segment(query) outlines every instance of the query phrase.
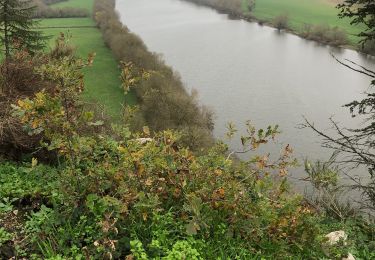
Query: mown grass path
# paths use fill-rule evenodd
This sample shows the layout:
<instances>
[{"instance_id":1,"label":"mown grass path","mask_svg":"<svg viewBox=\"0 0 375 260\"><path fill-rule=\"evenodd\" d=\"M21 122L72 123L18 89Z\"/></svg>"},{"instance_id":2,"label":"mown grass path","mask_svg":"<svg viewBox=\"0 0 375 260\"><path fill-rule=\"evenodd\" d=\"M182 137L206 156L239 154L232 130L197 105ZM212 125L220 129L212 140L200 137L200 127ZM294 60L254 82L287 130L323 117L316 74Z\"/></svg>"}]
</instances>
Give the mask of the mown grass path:
<instances>
[{"instance_id":1,"label":"mown grass path","mask_svg":"<svg viewBox=\"0 0 375 260\"><path fill-rule=\"evenodd\" d=\"M110 49L105 46L101 33L91 18L55 18L51 19L43 19L40 24L46 35L52 35L51 46L54 40L61 32L71 37L70 41L77 48L77 54L81 57L86 57L95 51L96 55L93 66L85 69L85 78L86 88L84 95L87 101L97 103L104 107L105 111L115 120L120 119L121 115L122 106L124 102L128 104L136 104L136 96L132 92L125 96L121 88L120 73L117 62ZM71 0L59 3L55 5L60 7L65 6L85 8L92 12L93 0Z\"/></svg>"}]
</instances>

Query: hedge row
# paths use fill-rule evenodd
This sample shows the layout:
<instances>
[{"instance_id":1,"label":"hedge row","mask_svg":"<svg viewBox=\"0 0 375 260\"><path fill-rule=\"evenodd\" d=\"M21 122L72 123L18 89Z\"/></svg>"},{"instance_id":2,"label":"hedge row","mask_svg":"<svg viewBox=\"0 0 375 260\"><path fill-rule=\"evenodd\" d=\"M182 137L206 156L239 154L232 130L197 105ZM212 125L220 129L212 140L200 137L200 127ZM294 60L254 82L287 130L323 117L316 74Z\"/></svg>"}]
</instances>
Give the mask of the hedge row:
<instances>
[{"instance_id":1,"label":"hedge row","mask_svg":"<svg viewBox=\"0 0 375 260\"><path fill-rule=\"evenodd\" d=\"M134 129L139 129L144 125L149 126L152 130L157 131L168 129L175 129L181 131L184 135L182 141L191 148L195 150L210 146L213 142L212 131L213 127L212 114L208 109L199 105L195 95L187 93L187 92L179 76L169 67L163 62L157 54L149 52L142 40L137 36L130 32L127 27L120 22L119 17L115 10L115 0L96 0L94 6L94 17L102 33L105 42L119 61L128 62L132 62L137 68L141 68L152 72L150 78L141 82L135 89L139 102L139 111L136 117L133 118L131 123Z\"/></svg>"}]
</instances>

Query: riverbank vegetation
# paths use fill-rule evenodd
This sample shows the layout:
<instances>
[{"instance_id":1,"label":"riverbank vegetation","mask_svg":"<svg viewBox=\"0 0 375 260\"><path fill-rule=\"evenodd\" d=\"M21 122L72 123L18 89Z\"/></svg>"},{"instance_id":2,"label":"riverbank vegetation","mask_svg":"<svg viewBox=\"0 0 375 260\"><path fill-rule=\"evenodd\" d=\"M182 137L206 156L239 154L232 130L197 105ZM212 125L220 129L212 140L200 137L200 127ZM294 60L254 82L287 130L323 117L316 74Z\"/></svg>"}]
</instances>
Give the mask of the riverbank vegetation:
<instances>
[{"instance_id":1,"label":"riverbank vegetation","mask_svg":"<svg viewBox=\"0 0 375 260\"><path fill-rule=\"evenodd\" d=\"M354 48L368 53L372 53L373 45L368 43L364 46L359 43L360 39L359 35L364 28L362 24L352 25L349 17L338 18L340 12L336 7L337 2L326 0L272 0L242 1L242 5L236 0L232 0L226 1L226 8L219 1L201 0L185 0L187 1L212 7L231 16L252 21L256 21L261 24L265 24L276 28L285 30L296 34L304 38L333 46L340 46Z\"/></svg>"},{"instance_id":2,"label":"riverbank vegetation","mask_svg":"<svg viewBox=\"0 0 375 260\"><path fill-rule=\"evenodd\" d=\"M61 2L59 1L50 2L43 0L33 0L33 4L36 8L34 15L35 18L61 18L82 17L87 17L89 16L89 12L86 8L82 7L78 8L73 6L58 7L56 3ZM51 4L56 4L52 6L51 5Z\"/></svg>"},{"instance_id":3,"label":"riverbank vegetation","mask_svg":"<svg viewBox=\"0 0 375 260\"><path fill-rule=\"evenodd\" d=\"M354 45L358 44L359 39L356 35L361 31L361 27L351 26L349 19L339 19L338 15L339 11L336 7L334 1L324 0L285 0L281 1L273 0L260 0L256 2L255 7L252 13L254 17L265 22L270 21L275 17L283 14L287 14L289 19L289 28L294 31L300 33L304 31L306 26L332 27L343 32L347 35L349 42Z\"/></svg>"},{"instance_id":4,"label":"riverbank vegetation","mask_svg":"<svg viewBox=\"0 0 375 260\"><path fill-rule=\"evenodd\" d=\"M131 118L133 129L140 129L143 125L147 125L156 131L167 129L175 129L185 133L186 144L195 150L199 148L210 146L212 143L211 131L213 126L211 113L205 108L200 106L194 94L189 95L186 91L178 75L169 67L156 55L149 52L142 41L135 35L130 32L126 27L122 25L115 10L115 0L96 0L94 7L95 19L99 27L103 34L104 40L111 50L117 59L129 64L135 72L141 68L150 72L149 80L141 82L135 90L138 98L138 110L133 114Z\"/></svg>"},{"instance_id":5,"label":"riverbank vegetation","mask_svg":"<svg viewBox=\"0 0 375 260\"><path fill-rule=\"evenodd\" d=\"M73 44L68 34L60 34L50 49L31 52L26 49L12 49L8 58L1 61L0 80L0 259L47 259L51 260L72 259L170 259L341 259L354 256L359 259L371 259L375 257L375 226L370 215L367 219L353 206L348 206L340 200L331 203L315 197L311 200L293 192L288 183L287 173L296 163L290 145L280 147L280 154L271 155L260 151L264 144L276 141L279 131L277 125L259 130L248 122L246 135L240 137L244 152L249 153L249 161L238 161L225 143L211 138L211 114L197 103L195 96L187 93L179 78L157 55L150 53L140 39L119 22L114 0L96 0L93 11L97 28L79 29L82 34ZM108 119L100 108L89 103L84 97L94 80L96 88L111 91L107 83L99 80L109 68L98 69L96 59L104 56L93 54L91 48L97 44L96 32L101 32L105 42L120 65L121 98L133 90L138 100L138 107L125 105L122 121ZM305 163L309 179L316 189L333 191L337 182L336 170L325 165ZM62 21L73 29L77 20L92 25L88 18L48 19L41 23L60 25ZM236 138L236 128L230 123L227 138ZM95 45L86 45L91 40Z\"/></svg>"},{"instance_id":6,"label":"riverbank vegetation","mask_svg":"<svg viewBox=\"0 0 375 260\"><path fill-rule=\"evenodd\" d=\"M255 2L254 0L232 0L228 1L224 0L187 0L189 1L198 4L203 5L214 8L222 12L228 13L233 16L235 17L249 14L249 10L250 12L254 6Z\"/></svg>"}]
</instances>

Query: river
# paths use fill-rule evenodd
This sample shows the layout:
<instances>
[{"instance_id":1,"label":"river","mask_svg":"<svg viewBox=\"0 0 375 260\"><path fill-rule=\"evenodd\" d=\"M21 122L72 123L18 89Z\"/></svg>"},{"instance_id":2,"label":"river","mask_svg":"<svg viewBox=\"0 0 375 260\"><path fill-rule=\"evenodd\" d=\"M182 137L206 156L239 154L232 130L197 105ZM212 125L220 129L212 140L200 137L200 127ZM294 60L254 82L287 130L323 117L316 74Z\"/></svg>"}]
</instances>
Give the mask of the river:
<instances>
[{"instance_id":1,"label":"river","mask_svg":"<svg viewBox=\"0 0 375 260\"><path fill-rule=\"evenodd\" d=\"M349 59L369 68L375 69L375 61L353 51L335 49L302 39L294 35L277 31L276 29L240 20L231 20L227 16L209 8L201 7L180 0L118 0L116 7L124 24L133 32L141 37L151 51L161 54L167 64L176 70L189 90L197 89L201 103L211 108L215 114L215 124L214 135L219 138L224 137L227 122L232 122L239 126L243 126L247 120L251 120L256 127L264 127L273 124L278 124L282 132L278 139L278 145L269 149L277 153L280 145L290 144L300 162L307 157L312 160L329 158L331 152L320 147L321 139L310 130L299 128L304 116L315 123L320 128L324 130L329 129L329 118L333 116L343 126L358 126L359 122L354 122L346 109L342 105L362 96L369 87L370 79L340 65L330 56L332 52L340 59ZM232 149L239 150L239 142L230 142Z\"/></svg>"}]
</instances>

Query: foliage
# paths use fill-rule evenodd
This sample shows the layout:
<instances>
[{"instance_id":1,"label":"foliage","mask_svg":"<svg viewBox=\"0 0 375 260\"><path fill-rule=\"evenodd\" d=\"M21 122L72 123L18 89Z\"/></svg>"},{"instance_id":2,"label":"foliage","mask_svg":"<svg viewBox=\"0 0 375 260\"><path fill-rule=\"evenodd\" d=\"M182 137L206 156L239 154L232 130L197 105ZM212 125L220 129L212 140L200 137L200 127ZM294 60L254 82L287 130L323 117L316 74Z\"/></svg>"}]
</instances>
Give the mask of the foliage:
<instances>
[{"instance_id":1,"label":"foliage","mask_svg":"<svg viewBox=\"0 0 375 260\"><path fill-rule=\"evenodd\" d=\"M343 106L349 108L352 117L362 117L365 126L355 129L345 129L332 119L331 121L335 134L329 134L320 130L307 120L305 126L311 129L320 135L323 139L323 146L334 151L333 155L336 173L330 176L337 175L339 171L339 165L342 170L350 179L352 183L348 190L358 190L362 195L359 203L361 208L366 210L370 215L374 215L375 205L375 184L374 131L375 127L374 120L374 94L370 90L362 100L355 100ZM371 50L374 38L373 32L374 18L374 5L373 1L351 0L345 0L336 7L341 9L340 18L348 17L353 18L352 24L365 24L366 28L359 35L362 39L362 47L366 46L367 50ZM322 175L328 177L332 171L330 171L332 163L331 161L326 169L317 163L317 174L315 174L315 169L307 171L315 188L324 195L318 204L323 204L326 209L333 210L336 215L341 218L346 217L341 212L349 212L350 215L354 211L347 205L343 205L337 197L338 189L344 188L332 183L322 189L317 183L313 176ZM375 86L375 72L349 60L341 61L333 56L336 61L342 65L352 70L367 76L371 78L371 86ZM368 178L364 180L351 174L351 169L355 169L368 172ZM344 192L348 191L347 187Z\"/></svg>"},{"instance_id":2,"label":"foliage","mask_svg":"<svg viewBox=\"0 0 375 260\"><path fill-rule=\"evenodd\" d=\"M89 11L83 8L65 7L52 7L46 4L44 1L40 0L33 0L34 4L36 5L36 9L33 15L34 18L59 18L80 17L88 17L89 15Z\"/></svg>"},{"instance_id":3,"label":"foliage","mask_svg":"<svg viewBox=\"0 0 375 260\"><path fill-rule=\"evenodd\" d=\"M0 228L0 247L6 242L10 240L11 240L12 237L11 236L4 228Z\"/></svg>"},{"instance_id":4,"label":"foliage","mask_svg":"<svg viewBox=\"0 0 375 260\"><path fill-rule=\"evenodd\" d=\"M287 13L289 18L289 29L299 35L303 35L305 30L305 26L312 27L323 25L323 24L328 27L333 28L337 27L339 31L343 31L348 39L348 43L355 47L359 39L356 35L362 30L361 26L354 26L350 24L350 18L345 18L339 19L337 15L338 11L333 2L337 2L339 1L323 0L319 1L303 0L263 0L259 1L256 1L256 5L251 14L258 20L271 23L273 19L283 13Z\"/></svg>"},{"instance_id":5,"label":"foliage","mask_svg":"<svg viewBox=\"0 0 375 260\"><path fill-rule=\"evenodd\" d=\"M53 91L42 90L29 97L19 99L13 106L13 115L30 135L43 134L41 145L49 151L57 154L57 167L41 166L35 158L29 157L25 165L3 164L0 168L0 196L6 209L0 215L0 222L4 222L17 212L17 221L6 225L5 231L17 238L5 244L6 257L21 256L26 258L61 259L117 259L121 258L134 259L248 259L260 257L272 258L322 258L325 254L322 246L323 234L339 223L333 219L331 224L324 225L325 220L306 204L300 196L294 195L289 191L286 177L289 167L295 165L291 147L285 146L279 156L263 155L257 152L262 145L273 141L279 132L277 126L258 130L248 122L246 135L241 136L243 151L251 154L249 161L237 162L231 158L233 154L226 145L220 142L198 155L182 144L183 133L171 130L153 132L146 126L141 133L131 132L126 125L113 126L113 133L101 132L100 127L105 122L96 121L93 113L86 110L80 96L84 88L82 69L91 63L71 56L63 56L49 61L36 69L42 78L55 83ZM152 78L152 74L125 63L123 70L124 87L135 87ZM353 247L360 250L357 255L371 254L370 247L359 247L359 242L371 240L373 226L369 225L363 229L355 230L354 235L363 231L363 236L353 242ZM230 124L228 136L233 137L236 132L235 126Z\"/></svg>"},{"instance_id":6,"label":"foliage","mask_svg":"<svg viewBox=\"0 0 375 260\"><path fill-rule=\"evenodd\" d=\"M364 44L369 41L375 40L375 6L374 1L370 0L345 0L336 7L340 9L340 18L348 17L352 19L350 24L359 25L365 25L365 30L360 32L358 35L361 39L360 43Z\"/></svg>"},{"instance_id":7,"label":"foliage","mask_svg":"<svg viewBox=\"0 0 375 260\"><path fill-rule=\"evenodd\" d=\"M51 58L56 59L60 59L64 57L70 57L75 56L75 49L69 42L70 39L69 34L67 37L64 33L60 33L60 36L56 38L55 42L55 46L52 49L50 54Z\"/></svg>"},{"instance_id":8,"label":"foliage","mask_svg":"<svg viewBox=\"0 0 375 260\"><path fill-rule=\"evenodd\" d=\"M43 88L47 88L46 82L41 82L40 76L36 72L35 74L34 68L48 61L48 56L40 53L37 55L32 55L29 51L21 49L14 52L12 59L8 59L7 61L3 60L0 65L1 81L1 86L3 90L4 96L5 94L10 98L14 95L28 95L32 93L37 89Z\"/></svg>"},{"instance_id":9,"label":"foliage","mask_svg":"<svg viewBox=\"0 0 375 260\"><path fill-rule=\"evenodd\" d=\"M347 36L347 34L342 30L337 27L332 27L325 25L316 25L312 26L310 25L305 25L302 34L303 37L309 40L312 40L320 42L324 44L328 44L334 46L341 46L346 44L349 42Z\"/></svg>"},{"instance_id":10,"label":"foliage","mask_svg":"<svg viewBox=\"0 0 375 260\"><path fill-rule=\"evenodd\" d=\"M12 89L12 92L7 92L7 96L0 100L0 104L3 108L1 114L0 132L1 150L6 149L7 151L2 151L6 156L20 159L23 152L35 152L38 150L43 153L39 148L39 140L43 137L41 131L35 130L34 135L30 136L29 133L24 131L24 126L12 116L11 106L15 103L20 96L23 97L31 96L38 92L38 100L33 104L26 102L18 105L40 107L45 100L44 93L57 93L56 88L65 83L61 78L45 77L44 70L49 69L56 69L56 73L62 69L63 64L71 63L76 60L70 46L63 35L57 40L56 45L51 54L44 54L33 55L23 50L15 52L11 60L3 61L2 65L4 73L12 78L4 77L6 85ZM75 84L82 84L83 74L77 74L77 79ZM59 94L66 94L67 88ZM73 79L70 77L70 84L74 84ZM50 109L54 106L50 99ZM45 153L43 158L49 158ZM69 75L62 75L66 79ZM34 122L35 125L41 122ZM39 131L40 134L35 135Z\"/></svg>"},{"instance_id":11,"label":"foliage","mask_svg":"<svg viewBox=\"0 0 375 260\"><path fill-rule=\"evenodd\" d=\"M362 48L363 52L372 54L375 53L375 40L368 40L370 41L366 41L363 45Z\"/></svg>"},{"instance_id":12,"label":"foliage","mask_svg":"<svg viewBox=\"0 0 375 260\"><path fill-rule=\"evenodd\" d=\"M0 192L0 196L3 200L0 205L3 209L7 207L2 203L6 203L8 208L13 204L22 203L28 203L25 199L46 203L47 198L51 204L54 199L58 199L59 195L56 191L58 186L57 181L58 174L56 169L42 165L34 166L28 165L22 166L10 164L2 164L0 168L0 178L1 176L0 185L1 189Z\"/></svg>"},{"instance_id":13,"label":"foliage","mask_svg":"<svg viewBox=\"0 0 375 260\"><path fill-rule=\"evenodd\" d=\"M331 160L327 162L324 162L318 161L313 165L308 161L306 159L305 164L305 170L309 177L309 181L317 188L327 188L331 186L337 186L338 182L338 167L334 165L334 160Z\"/></svg>"},{"instance_id":14,"label":"foliage","mask_svg":"<svg viewBox=\"0 0 375 260\"><path fill-rule=\"evenodd\" d=\"M1 109L0 116L0 153L6 157L16 159L22 157L23 152L28 152L35 151L35 149L38 145L39 137L37 136L31 137L24 132L22 124L13 117L12 118L11 104L15 102L18 98L30 95L42 89L50 90L53 86L48 82L42 80L40 76L35 72L34 68L48 61L49 59L48 55L43 54L33 55L25 51L21 50L16 52L15 52L11 60L4 61L0 64L1 86L5 93L0 97L0 105Z\"/></svg>"},{"instance_id":15,"label":"foliage","mask_svg":"<svg viewBox=\"0 0 375 260\"><path fill-rule=\"evenodd\" d=\"M187 106L193 104L192 97L167 94L155 97L178 111L182 111L194 124L180 128L178 123L168 122L178 130L157 131L143 125L141 132L131 131L127 121L120 125L112 125L112 131L103 131L105 122L97 119L96 115L87 108L81 97L84 86L83 69L89 69L93 56L84 61L65 51L65 44L60 41L61 51L57 51L42 64L36 66L35 71L42 80L50 83L53 87L39 89L30 95L17 97L12 106L12 119L17 121L30 136L39 136L40 146L49 154L53 154L57 157L49 166L41 164L32 154L24 158L24 163L0 163L0 224L5 227L0 230L0 237L6 242L1 249L0 258L49 259L246 259L259 258L294 259L323 258L327 256L322 245L326 233L341 228L348 231L350 239L350 248L357 257L371 256L374 225L361 219L350 218L340 221L318 213L305 202L302 197L294 194L288 188L287 176L289 168L296 164L289 145L282 148L280 155L261 154L258 150L265 144L274 141L279 133L278 126L270 126L265 129L257 129L248 121L246 134L240 137L243 147L242 151L229 151L228 146L220 142L198 153L186 146L186 129L203 129L200 119L195 120L192 116L204 112L194 105L186 111L170 101L175 99ZM179 84L172 71L150 56L152 62L146 67L140 66L138 59L122 63L123 92L133 88L144 94L140 97L152 99L152 94L166 90L159 86ZM325 178L319 174L313 174L321 187L329 184L332 178ZM231 157L237 153L249 153L250 160L240 162ZM329 255L346 254L343 247L329 249ZM228 128L228 137L233 138L237 131L232 123ZM153 126L166 118L161 113L156 116ZM149 94L145 86L155 86ZM101 21L100 25L104 28L109 25ZM103 19L104 13L96 13ZM135 39L126 34L126 39ZM121 32L126 30L115 26Z\"/></svg>"},{"instance_id":16,"label":"foliage","mask_svg":"<svg viewBox=\"0 0 375 260\"><path fill-rule=\"evenodd\" d=\"M240 0L187 0L190 2L215 8L216 9L222 12L225 12L231 14L229 15L237 16L241 16L245 15L252 9L255 4L255 1L251 0L244 0L246 1Z\"/></svg>"},{"instance_id":17,"label":"foliage","mask_svg":"<svg viewBox=\"0 0 375 260\"><path fill-rule=\"evenodd\" d=\"M359 190L362 194L361 206L373 212L375 208L375 181L374 134L375 127L374 120L374 93L368 92L362 100L352 102L344 106L349 108L350 112L353 117L363 117L365 123L363 127L356 129L343 129L336 121L330 120L337 135L330 135L320 130L312 123L306 120L306 127L310 128L323 137L323 146L333 150L336 158L335 163L346 167L348 175L353 183L350 187L355 190ZM375 73L351 61L343 62L336 60L341 64L362 74L369 76L372 80L371 85L375 84ZM363 180L351 175L350 170L355 168L363 170L368 172L369 179Z\"/></svg>"},{"instance_id":18,"label":"foliage","mask_svg":"<svg viewBox=\"0 0 375 260\"><path fill-rule=\"evenodd\" d=\"M285 177L289 166L294 164L288 145L277 160L273 161L267 156L254 155L250 161L241 163L237 167L227 154L228 147L220 142L204 154L198 156L180 144L181 133L172 131L152 133L146 126L141 134L132 133L125 127L115 127L116 135L93 135L79 130L82 126L95 127L103 123L93 121L93 115L81 109L80 94L82 90L82 75L80 71L87 63L67 56L40 66L38 70L43 78L56 82L56 90L52 92L40 91L30 98L20 99L14 107L14 116L20 120L30 135L44 133L42 145L52 151L56 151L61 165L58 171L57 187L52 198L46 193L47 201L38 207L34 207L24 226L28 242L33 246L26 250L30 253L39 254L46 258L61 256L68 257L117 258L131 255L141 257L158 257L169 259L210 257L205 252L214 253L215 244L205 242L217 241L225 233L229 241L242 241L242 255L253 255L260 252L265 255L290 255L290 247L298 254L307 254L301 248L306 242L319 248L316 240L317 228L312 220L313 216L310 209L303 205L300 197L289 195ZM259 146L272 140L278 132L277 128L270 127L266 130L256 130L249 122L247 135L241 137L245 151L255 152ZM228 247L228 252L222 252L223 256L236 255L238 248ZM131 70L124 70L124 79L133 82ZM139 137L152 138L148 143L139 142ZM34 159L31 167L37 167ZM4 195L13 198L10 192ZM271 240L274 247L268 248Z\"/></svg>"},{"instance_id":19,"label":"foliage","mask_svg":"<svg viewBox=\"0 0 375 260\"><path fill-rule=\"evenodd\" d=\"M61 2L68 1L66 0L42 0L43 2L44 3L48 5L55 4Z\"/></svg>"},{"instance_id":20,"label":"foliage","mask_svg":"<svg viewBox=\"0 0 375 260\"><path fill-rule=\"evenodd\" d=\"M276 16L273 20L272 23L278 30L287 29L288 27L288 19L289 19L287 15L278 15L280 16Z\"/></svg>"},{"instance_id":21,"label":"foliage","mask_svg":"<svg viewBox=\"0 0 375 260\"><path fill-rule=\"evenodd\" d=\"M318 161L313 164L306 160L305 163L305 170L308 175L307 181L309 181L312 185L312 189L309 193L305 195L306 200L318 211L325 214L330 217L338 219L340 221L356 217L359 210L354 206L352 202L347 201L347 196L344 194L348 191L338 183L340 171L339 168L336 164L334 156L329 161L325 162Z\"/></svg>"},{"instance_id":22,"label":"foliage","mask_svg":"<svg viewBox=\"0 0 375 260\"><path fill-rule=\"evenodd\" d=\"M228 13L232 16L237 17L244 18L251 21L256 19L259 24L266 23L280 30L284 29L288 29L304 38L333 46L342 46L353 42L358 39L354 34L358 32L358 28L351 26L348 20L341 21L337 17L336 9L330 4L323 1L297 0L286 0L282 1L276 0L249 1L243 0L241 4L240 1L197 0L187 0L187 1L212 7L222 12ZM323 22L328 25L320 25ZM369 49L367 45L366 50Z\"/></svg>"},{"instance_id":23,"label":"foliage","mask_svg":"<svg viewBox=\"0 0 375 260\"><path fill-rule=\"evenodd\" d=\"M68 45L73 46L77 57L87 57L89 53L96 52L95 61L90 68L84 70L86 88L83 94L85 102L90 102L93 106L100 107L104 110L106 115L111 117L114 121L120 121L123 104L135 105L137 101L133 90L124 96L121 88L120 72L116 59L109 48L104 43L101 32L96 26L94 21L90 18L55 18L53 19L43 19L40 24L44 28L43 30L46 34L53 35L57 37L63 32L68 43ZM50 45L53 50L55 39L50 41ZM91 1L79 1L89 5ZM82 27L76 28L77 23ZM70 1L65 3L70 3ZM65 27L59 28L56 27Z\"/></svg>"},{"instance_id":24,"label":"foliage","mask_svg":"<svg viewBox=\"0 0 375 260\"><path fill-rule=\"evenodd\" d=\"M188 147L196 151L202 148L206 148L213 144L212 131L213 127L212 118L212 113L206 108L199 105L195 95L187 93L179 77L175 74L171 68L166 66L162 60L157 56L149 52L142 41L128 30L119 20L118 16L114 9L114 1L95 0L94 15L98 25L102 32L105 41L113 52L116 58L126 64L132 64L132 71L136 73L139 71L149 72L150 75L143 80L139 81L136 88L134 88L138 98L138 108L137 119L132 120L136 122L144 122L153 131L161 131L167 129L174 129L184 133L185 137L182 139ZM142 128L135 128L133 124L132 130L138 131ZM138 123L135 125L144 126Z\"/></svg>"}]
</instances>

